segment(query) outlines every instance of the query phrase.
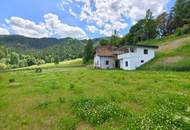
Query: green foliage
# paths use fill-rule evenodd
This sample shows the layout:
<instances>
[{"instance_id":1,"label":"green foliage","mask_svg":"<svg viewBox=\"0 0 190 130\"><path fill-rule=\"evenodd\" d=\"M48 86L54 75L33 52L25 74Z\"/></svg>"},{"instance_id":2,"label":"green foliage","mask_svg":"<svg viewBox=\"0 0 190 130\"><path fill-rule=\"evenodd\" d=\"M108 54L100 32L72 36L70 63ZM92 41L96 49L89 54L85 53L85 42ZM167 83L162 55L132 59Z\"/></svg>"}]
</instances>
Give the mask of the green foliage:
<instances>
[{"instance_id":1,"label":"green foliage","mask_svg":"<svg viewBox=\"0 0 190 130\"><path fill-rule=\"evenodd\" d=\"M101 39L103 40L100 40L99 44L102 46L110 44L110 41L105 39Z\"/></svg>"},{"instance_id":2,"label":"green foliage","mask_svg":"<svg viewBox=\"0 0 190 130\"><path fill-rule=\"evenodd\" d=\"M59 58L60 57L56 56L54 58L54 64L59 64Z\"/></svg>"},{"instance_id":3,"label":"green foliage","mask_svg":"<svg viewBox=\"0 0 190 130\"><path fill-rule=\"evenodd\" d=\"M36 58L31 56L27 56L27 58L26 58L28 66L31 66L36 64Z\"/></svg>"},{"instance_id":4,"label":"green foliage","mask_svg":"<svg viewBox=\"0 0 190 130\"><path fill-rule=\"evenodd\" d=\"M143 40L152 39L154 39L157 35L156 27L156 23L154 19L153 18L152 12L149 10L147 10L146 15L144 26L143 29L144 27L144 36Z\"/></svg>"},{"instance_id":5,"label":"green foliage","mask_svg":"<svg viewBox=\"0 0 190 130\"><path fill-rule=\"evenodd\" d=\"M149 9L148 11L147 9L146 16L144 19L140 20L133 26L131 28L129 32L130 33L126 35L122 41L123 42L125 41L133 43L149 39L152 39L156 37L157 35L156 27L156 23L154 19L153 18L152 13Z\"/></svg>"},{"instance_id":6,"label":"green foliage","mask_svg":"<svg viewBox=\"0 0 190 130\"><path fill-rule=\"evenodd\" d=\"M13 36L9 35L11 36L0 36L0 40L3 44L1 45L6 45L6 47L0 46L0 63L3 63L9 65L11 69L12 68L25 67L29 66L42 64L47 63L54 63L55 61L56 65L59 61L69 60L71 59L82 58L84 48L84 44L82 44L86 41L81 41L76 39L68 38L63 39L45 38L40 39L30 38L19 36Z\"/></svg>"},{"instance_id":7,"label":"green foliage","mask_svg":"<svg viewBox=\"0 0 190 130\"><path fill-rule=\"evenodd\" d=\"M42 52L39 54L46 62L47 63L53 63L56 57L57 59L58 57L59 61L68 60L79 58L82 58L83 53L84 49L84 44L77 40L71 39L66 41L59 43L61 44L54 45L50 47L43 49L42 48Z\"/></svg>"},{"instance_id":8,"label":"green foliage","mask_svg":"<svg viewBox=\"0 0 190 130\"><path fill-rule=\"evenodd\" d=\"M1 63L0 64L0 70L5 70L7 67L5 64Z\"/></svg>"},{"instance_id":9,"label":"green foliage","mask_svg":"<svg viewBox=\"0 0 190 130\"><path fill-rule=\"evenodd\" d=\"M86 64L93 58L93 53L94 55L93 48L93 41L92 40L88 40L88 41L84 49L83 59L83 63Z\"/></svg>"},{"instance_id":10,"label":"green foliage","mask_svg":"<svg viewBox=\"0 0 190 130\"><path fill-rule=\"evenodd\" d=\"M174 7L175 19L177 27L181 27L185 24L189 23L190 21L190 1L188 0L177 0L175 5Z\"/></svg>"},{"instance_id":11,"label":"green foliage","mask_svg":"<svg viewBox=\"0 0 190 130\"><path fill-rule=\"evenodd\" d=\"M37 73L41 73L42 72L42 68L38 67L39 68L36 68L35 72Z\"/></svg>"},{"instance_id":12,"label":"green foliage","mask_svg":"<svg viewBox=\"0 0 190 130\"><path fill-rule=\"evenodd\" d=\"M122 40L118 37L117 30L114 30L114 31L111 37L110 42L111 44L115 46L119 45L121 41L119 40Z\"/></svg>"},{"instance_id":13,"label":"green foliage","mask_svg":"<svg viewBox=\"0 0 190 130\"><path fill-rule=\"evenodd\" d=\"M10 60L10 64L13 64L18 65L19 61L19 55L17 53L13 52L11 54Z\"/></svg>"},{"instance_id":14,"label":"green foliage","mask_svg":"<svg viewBox=\"0 0 190 130\"><path fill-rule=\"evenodd\" d=\"M76 130L77 125L79 122L79 120L73 117L65 117L61 119L58 121L57 129L60 130Z\"/></svg>"},{"instance_id":15,"label":"green foliage","mask_svg":"<svg viewBox=\"0 0 190 130\"><path fill-rule=\"evenodd\" d=\"M9 78L9 83L12 83L16 81L15 78L11 78L10 80Z\"/></svg>"},{"instance_id":16,"label":"green foliage","mask_svg":"<svg viewBox=\"0 0 190 130\"><path fill-rule=\"evenodd\" d=\"M19 64L18 62L19 67L24 67L28 66L27 60L25 59L19 60Z\"/></svg>"},{"instance_id":17,"label":"green foliage","mask_svg":"<svg viewBox=\"0 0 190 130\"><path fill-rule=\"evenodd\" d=\"M113 103L111 103L103 99L82 99L73 104L73 110L76 115L81 118L85 120L94 125L98 125L103 123L109 120L118 118L119 119L123 118L124 117L126 113L117 105Z\"/></svg>"},{"instance_id":18,"label":"green foliage","mask_svg":"<svg viewBox=\"0 0 190 130\"><path fill-rule=\"evenodd\" d=\"M190 32L190 24L185 24L183 27L179 28L178 28L176 33L178 36L186 34L189 34Z\"/></svg>"}]
</instances>

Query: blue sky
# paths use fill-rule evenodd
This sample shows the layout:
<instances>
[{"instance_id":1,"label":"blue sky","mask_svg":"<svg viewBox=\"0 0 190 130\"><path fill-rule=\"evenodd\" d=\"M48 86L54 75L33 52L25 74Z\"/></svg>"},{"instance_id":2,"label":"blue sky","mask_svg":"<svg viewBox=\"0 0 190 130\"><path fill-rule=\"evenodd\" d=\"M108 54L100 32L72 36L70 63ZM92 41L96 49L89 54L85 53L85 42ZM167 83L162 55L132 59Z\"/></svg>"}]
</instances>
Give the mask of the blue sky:
<instances>
[{"instance_id":1,"label":"blue sky","mask_svg":"<svg viewBox=\"0 0 190 130\"><path fill-rule=\"evenodd\" d=\"M176 1L174 0L114 0L0 0L0 34L17 34L26 36L39 38L44 37L55 37L59 38L70 37L81 39L88 38L92 38L106 36L110 36L115 28L118 32L118 35L125 35L133 24L135 24L139 19L143 18L147 9L151 9L155 16L165 11L169 11Z\"/></svg>"}]
</instances>

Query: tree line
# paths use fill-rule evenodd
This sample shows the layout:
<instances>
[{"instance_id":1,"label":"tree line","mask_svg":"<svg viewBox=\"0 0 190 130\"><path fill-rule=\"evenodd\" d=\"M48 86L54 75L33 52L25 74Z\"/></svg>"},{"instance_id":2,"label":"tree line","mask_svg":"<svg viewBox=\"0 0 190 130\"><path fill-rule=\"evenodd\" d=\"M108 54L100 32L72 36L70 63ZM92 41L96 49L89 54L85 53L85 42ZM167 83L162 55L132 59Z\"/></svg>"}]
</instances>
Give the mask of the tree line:
<instances>
[{"instance_id":1,"label":"tree line","mask_svg":"<svg viewBox=\"0 0 190 130\"><path fill-rule=\"evenodd\" d=\"M20 49L22 48L14 47L6 47L1 45L0 48L0 69L8 69L24 67L35 65L38 65L48 63L52 63L59 64L60 61L69 60L79 58L81 58L83 54L84 46L82 43L78 43L78 41L72 40L70 41L62 44L62 43L46 48L42 49L32 49L27 48L24 50Z\"/></svg>"}]
</instances>

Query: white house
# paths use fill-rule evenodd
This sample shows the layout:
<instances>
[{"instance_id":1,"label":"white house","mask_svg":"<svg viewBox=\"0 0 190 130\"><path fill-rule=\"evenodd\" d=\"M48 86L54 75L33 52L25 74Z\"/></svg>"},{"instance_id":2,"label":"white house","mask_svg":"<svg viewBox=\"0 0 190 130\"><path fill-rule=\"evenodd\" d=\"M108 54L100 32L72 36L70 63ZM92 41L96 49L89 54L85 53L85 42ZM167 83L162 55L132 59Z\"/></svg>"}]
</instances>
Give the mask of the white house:
<instances>
[{"instance_id":1,"label":"white house","mask_svg":"<svg viewBox=\"0 0 190 130\"><path fill-rule=\"evenodd\" d=\"M111 45L103 46L101 47L96 49L96 53L94 59L94 66L97 68L107 69L120 68L126 70L134 70L144 64L151 60L155 57L155 50L159 47L150 45L131 44L127 44L127 45L120 47L118 47L118 48Z\"/></svg>"}]
</instances>

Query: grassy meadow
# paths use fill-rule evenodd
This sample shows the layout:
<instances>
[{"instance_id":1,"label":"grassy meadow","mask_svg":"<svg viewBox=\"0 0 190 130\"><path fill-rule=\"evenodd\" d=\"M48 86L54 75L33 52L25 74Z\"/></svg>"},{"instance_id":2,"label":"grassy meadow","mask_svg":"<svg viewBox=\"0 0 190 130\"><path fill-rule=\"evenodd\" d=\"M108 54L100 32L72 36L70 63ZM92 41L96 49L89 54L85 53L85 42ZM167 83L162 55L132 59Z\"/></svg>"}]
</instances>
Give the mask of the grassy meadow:
<instances>
[{"instance_id":1,"label":"grassy meadow","mask_svg":"<svg viewBox=\"0 0 190 130\"><path fill-rule=\"evenodd\" d=\"M172 35L161 39L160 39L145 41L144 44L149 44L158 45L159 47L159 48L156 53L156 58L154 59L150 62L139 68L142 70L157 70L182 71L189 71L190 69L190 35L188 35L178 36Z\"/></svg>"},{"instance_id":2,"label":"grassy meadow","mask_svg":"<svg viewBox=\"0 0 190 130\"><path fill-rule=\"evenodd\" d=\"M36 73L35 70L30 70L7 72L0 72L0 129L3 130L57 130L100 130L140 130L138 129L147 130L147 129L154 130L154 129L161 130L190 130L190 72L154 71L134 71L112 70L98 70L86 67L66 67L61 65L53 66L53 65L43 69L42 73ZM74 62L75 63L79 63L80 61Z\"/></svg>"}]
</instances>

